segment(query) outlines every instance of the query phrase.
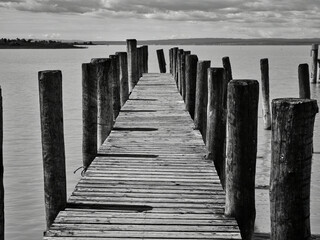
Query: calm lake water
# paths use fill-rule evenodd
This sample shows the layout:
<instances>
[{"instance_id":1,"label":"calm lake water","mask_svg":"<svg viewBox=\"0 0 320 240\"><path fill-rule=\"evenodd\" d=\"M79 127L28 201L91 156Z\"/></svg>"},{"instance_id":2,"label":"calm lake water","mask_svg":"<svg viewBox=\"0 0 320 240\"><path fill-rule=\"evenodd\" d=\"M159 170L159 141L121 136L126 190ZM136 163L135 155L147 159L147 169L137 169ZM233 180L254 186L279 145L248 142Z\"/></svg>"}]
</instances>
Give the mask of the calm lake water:
<instances>
[{"instance_id":1,"label":"calm lake water","mask_svg":"<svg viewBox=\"0 0 320 240\"><path fill-rule=\"evenodd\" d=\"M74 170L82 165L81 150L81 135L82 131L81 108L81 63L89 62L91 58L102 57L107 57L117 51L125 51L125 46L92 46L87 49L49 50L0 50L0 83L3 93L4 121L4 140L5 198L6 239L41 239L45 227L44 208L40 125L37 71L60 69L63 75L63 95L65 138L68 186L69 196L80 177L80 172L73 174ZM259 62L261 58L269 58L271 93L271 98L286 97L298 97L298 89L297 71L299 63L310 63L310 46L182 46L185 50L189 50L198 55L200 60L211 60L211 66L221 66L221 57L230 56L234 78L260 79L260 69ZM259 115L259 134L256 185L265 186L269 184L270 159L270 142L271 132L262 129L261 109ZM311 212L312 232L320 234L320 154L315 154L313 160L311 195ZM256 229L260 232L266 232L270 231L268 190L262 190L256 189L256 204L257 210ZM149 72L159 72L156 56L156 49L164 48L168 64L168 46L149 46ZM320 152L320 124L318 114L316 121L314 139L314 149L316 153ZM311 86L313 98L320 100L320 84Z\"/></svg>"}]
</instances>

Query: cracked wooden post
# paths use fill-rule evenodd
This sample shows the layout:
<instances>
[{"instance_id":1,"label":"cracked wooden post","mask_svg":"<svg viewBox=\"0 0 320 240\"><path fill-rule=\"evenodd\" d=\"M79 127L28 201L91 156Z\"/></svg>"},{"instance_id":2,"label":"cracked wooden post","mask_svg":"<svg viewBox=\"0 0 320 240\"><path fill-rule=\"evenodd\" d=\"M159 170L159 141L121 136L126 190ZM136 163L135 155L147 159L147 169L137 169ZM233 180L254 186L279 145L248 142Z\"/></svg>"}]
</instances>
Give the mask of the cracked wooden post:
<instances>
[{"instance_id":1,"label":"cracked wooden post","mask_svg":"<svg viewBox=\"0 0 320 240\"><path fill-rule=\"evenodd\" d=\"M177 85L177 67L176 69L177 63L177 59L178 47L174 47L173 50L173 76L174 80L176 83Z\"/></svg>"},{"instance_id":2,"label":"cracked wooden post","mask_svg":"<svg viewBox=\"0 0 320 240\"><path fill-rule=\"evenodd\" d=\"M317 100L293 98L284 98L282 99L273 99L272 104L272 147L270 185L271 240L292 240L311 239L310 222L310 188L314 124L315 116L318 111Z\"/></svg>"},{"instance_id":3,"label":"cracked wooden post","mask_svg":"<svg viewBox=\"0 0 320 240\"><path fill-rule=\"evenodd\" d=\"M270 107L269 88L269 68L268 59L266 58L260 60L261 78L262 99L262 109L263 115L264 129L267 130L271 130L271 114Z\"/></svg>"},{"instance_id":4,"label":"cracked wooden post","mask_svg":"<svg viewBox=\"0 0 320 240\"><path fill-rule=\"evenodd\" d=\"M308 64L301 64L298 66L298 70L299 88L299 98L308 99L310 99L310 83L309 78L310 80L309 73L309 69Z\"/></svg>"},{"instance_id":5,"label":"cracked wooden post","mask_svg":"<svg viewBox=\"0 0 320 240\"><path fill-rule=\"evenodd\" d=\"M112 129L113 125L113 119L112 96L112 80L109 76L109 72L111 67L111 60L107 58L95 58L91 60L91 63L95 65L96 69L97 85L97 136L98 139L97 142L97 146L101 146L110 133Z\"/></svg>"},{"instance_id":6,"label":"cracked wooden post","mask_svg":"<svg viewBox=\"0 0 320 240\"><path fill-rule=\"evenodd\" d=\"M207 120L207 114L208 92L208 68L210 68L211 61L198 61L197 68L196 89L195 110L195 114L194 119L195 129L199 130L201 133L204 141L204 143L206 138Z\"/></svg>"},{"instance_id":7,"label":"cracked wooden post","mask_svg":"<svg viewBox=\"0 0 320 240\"><path fill-rule=\"evenodd\" d=\"M259 89L259 83L255 80L232 80L228 85L228 113L227 117L228 125L227 150L226 181L226 195L225 214L236 218L241 232L242 239L247 240L251 240L254 230L255 214L256 216L255 205L255 178L256 166L257 144L257 121L258 111Z\"/></svg>"},{"instance_id":8,"label":"cracked wooden post","mask_svg":"<svg viewBox=\"0 0 320 240\"><path fill-rule=\"evenodd\" d=\"M225 75L228 82L232 80L232 72L230 60L228 56L226 56L222 58L222 63L225 70Z\"/></svg>"},{"instance_id":9,"label":"cracked wooden post","mask_svg":"<svg viewBox=\"0 0 320 240\"><path fill-rule=\"evenodd\" d=\"M62 76L61 71L57 70L52 71L41 71L38 73L39 87L40 113L41 126L42 148L44 179L44 191L46 218L46 228L48 230L59 212L65 208L67 199L66 184L65 155L64 133L63 126L63 114L62 91ZM1 133L1 142L2 140L2 131Z\"/></svg>"},{"instance_id":10,"label":"cracked wooden post","mask_svg":"<svg viewBox=\"0 0 320 240\"><path fill-rule=\"evenodd\" d=\"M4 240L5 232L5 225L4 206L4 190L3 175L4 171L3 160L3 113L2 94L2 90L0 85L0 240Z\"/></svg>"},{"instance_id":11,"label":"cracked wooden post","mask_svg":"<svg viewBox=\"0 0 320 240\"><path fill-rule=\"evenodd\" d=\"M312 44L311 54L312 58L311 73L311 83L316 83L317 81L317 71L318 71L317 67L318 61L318 44Z\"/></svg>"},{"instance_id":12,"label":"cracked wooden post","mask_svg":"<svg viewBox=\"0 0 320 240\"><path fill-rule=\"evenodd\" d=\"M198 59L197 55L187 55L186 60L186 109L189 113L192 119L194 119L195 101L196 85L197 65Z\"/></svg>"},{"instance_id":13,"label":"cracked wooden post","mask_svg":"<svg viewBox=\"0 0 320 240\"><path fill-rule=\"evenodd\" d=\"M128 73L127 54L126 52L117 52L116 55L118 55L119 64L119 68L120 72L119 71L120 90L120 99L121 107L123 106L128 99L129 97L129 92Z\"/></svg>"},{"instance_id":14,"label":"cracked wooden post","mask_svg":"<svg viewBox=\"0 0 320 240\"><path fill-rule=\"evenodd\" d=\"M182 58L184 51L183 49L179 49L178 52L178 84L177 88L181 96L182 94L182 80L183 76L181 75L183 75L182 70Z\"/></svg>"},{"instance_id":15,"label":"cracked wooden post","mask_svg":"<svg viewBox=\"0 0 320 240\"><path fill-rule=\"evenodd\" d=\"M142 48L143 54L143 73L148 73L148 46L146 45L144 45L140 48Z\"/></svg>"},{"instance_id":16,"label":"cracked wooden post","mask_svg":"<svg viewBox=\"0 0 320 240\"><path fill-rule=\"evenodd\" d=\"M113 115L113 120L115 121L119 114L121 108L120 93L120 75L119 60L119 56L117 55L110 55L111 63L111 67L109 72L109 76L112 80L112 95Z\"/></svg>"},{"instance_id":17,"label":"cracked wooden post","mask_svg":"<svg viewBox=\"0 0 320 240\"><path fill-rule=\"evenodd\" d=\"M164 54L163 49L159 49L157 50L156 50L158 61L160 72L161 73L166 73L166 64Z\"/></svg>"},{"instance_id":18,"label":"cracked wooden post","mask_svg":"<svg viewBox=\"0 0 320 240\"><path fill-rule=\"evenodd\" d=\"M83 159L83 163L84 171L87 169L97 154L97 87L96 66L91 63L83 63L82 66L82 109L83 131L82 147Z\"/></svg>"},{"instance_id":19,"label":"cracked wooden post","mask_svg":"<svg viewBox=\"0 0 320 240\"><path fill-rule=\"evenodd\" d=\"M128 67L128 71L129 89L130 94L138 81L138 77L137 60L137 40L135 39L128 39L126 40L127 46L127 53L128 61L127 59Z\"/></svg>"},{"instance_id":20,"label":"cracked wooden post","mask_svg":"<svg viewBox=\"0 0 320 240\"><path fill-rule=\"evenodd\" d=\"M184 51L183 55L182 53L181 66L181 72L182 80L181 78L182 84L182 97L185 102L186 100L186 60L187 56L191 54L191 51Z\"/></svg>"},{"instance_id":21,"label":"cracked wooden post","mask_svg":"<svg viewBox=\"0 0 320 240\"><path fill-rule=\"evenodd\" d=\"M173 48L170 48L169 51L169 67L171 75L173 72L173 66L172 68L173 64Z\"/></svg>"},{"instance_id":22,"label":"cracked wooden post","mask_svg":"<svg viewBox=\"0 0 320 240\"><path fill-rule=\"evenodd\" d=\"M225 102L227 91L227 87L228 83L225 77L225 72L224 68L210 68L207 70L208 78L208 84L207 88L208 94L207 117L206 142L207 154L207 158L213 161L217 172L219 176L223 188L225 188L225 160L226 152L225 148L226 134L226 109Z\"/></svg>"}]
</instances>

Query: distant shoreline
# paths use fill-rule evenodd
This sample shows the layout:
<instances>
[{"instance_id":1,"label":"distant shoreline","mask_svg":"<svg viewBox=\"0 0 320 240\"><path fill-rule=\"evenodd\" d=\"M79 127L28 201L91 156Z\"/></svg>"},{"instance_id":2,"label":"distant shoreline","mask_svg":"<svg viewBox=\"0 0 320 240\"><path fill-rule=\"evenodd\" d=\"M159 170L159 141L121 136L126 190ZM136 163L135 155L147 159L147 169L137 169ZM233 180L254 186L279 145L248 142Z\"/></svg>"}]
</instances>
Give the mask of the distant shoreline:
<instances>
[{"instance_id":1,"label":"distant shoreline","mask_svg":"<svg viewBox=\"0 0 320 240\"><path fill-rule=\"evenodd\" d=\"M294 39L272 38L251 39L229 38L191 38L189 39L176 39L154 40L138 40L138 45L219 45L224 46L237 45L235 46L242 45L248 46L251 45L255 46L266 45L310 45L314 43L320 43L320 38L304 39ZM98 45L125 45L127 41L92 41L93 44Z\"/></svg>"}]
</instances>

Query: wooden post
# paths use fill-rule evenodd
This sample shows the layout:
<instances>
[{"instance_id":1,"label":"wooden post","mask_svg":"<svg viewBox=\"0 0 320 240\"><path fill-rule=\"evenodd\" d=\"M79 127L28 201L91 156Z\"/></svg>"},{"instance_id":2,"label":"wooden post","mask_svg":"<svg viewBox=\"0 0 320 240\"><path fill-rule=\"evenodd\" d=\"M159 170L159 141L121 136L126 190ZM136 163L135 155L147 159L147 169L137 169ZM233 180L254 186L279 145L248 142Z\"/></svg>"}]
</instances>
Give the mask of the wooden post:
<instances>
[{"instance_id":1,"label":"wooden post","mask_svg":"<svg viewBox=\"0 0 320 240\"><path fill-rule=\"evenodd\" d=\"M173 63L173 48L170 48L169 51L169 62L170 72L172 75L173 69L172 65Z\"/></svg>"},{"instance_id":2,"label":"wooden post","mask_svg":"<svg viewBox=\"0 0 320 240\"><path fill-rule=\"evenodd\" d=\"M177 88L180 94L182 95L182 58L184 50L183 49L179 49L178 51L178 55L177 59L178 63L178 81L177 81L178 83Z\"/></svg>"},{"instance_id":3,"label":"wooden post","mask_svg":"<svg viewBox=\"0 0 320 240\"><path fill-rule=\"evenodd\" d=\"M111 60L107 58L95 58L90 61L96 67L97 87L97 138L98 138L97 142L97 146L101 146L110 133L112 129L113 125L113 118L112 95L112 80L109 76L109 72L111 67Z\"/></svg>"},{"instance_id":4,"label":"wooden post","mask_svg":"<svg viewBox=\"0 0 320 240\"><path fill-rule=\"evenodd\" d=\"M183 55L182 53L181 66L181 72L182 80L181 78L182 86L182 97L185 102L186 98L186 60L187 56L191 54L191 52L189 51L184 51Z\"/></svg>"},{"instance_id":5,"label":"wooden post","mask_svg":"<svg viewBox=\"0 0 320 240\"><path fill-rule=\"evenodd\" d=\"M157 52L157 56L159 65L160 73L166 73L166 64L164 54L163 49L160 49L155 52Z\"/></svg>"},{"instance_id":6,"label":"wooden post","mask_svg":"<svg viewBox=\"0 0 320 240\"><path fill-rule=\"evenodd\" d=\"M310 222L310 188L314 124L315 116L318 111L317 100L284 98L285 99L274 99L272 102L272 147L270 185L271 240L292 240L311 239Z\"/></svg>"},{"instance_id":7,"label":"wooden post","mask_svg":"<svg viewBox=\"0 0 320 240\"><path fill-rule=\"evenodd\" d=\"M264 129L267 130L271 130L271 120L269 92L269 68L268 59L266 58L260 60L261 78L262 99L262 108L264 125Z\"/></svg>"},{"instance_id":8,"label":"wooden post","mask_svg":"<svg viewBox=\"0 0 320 240\"><path fill-rule=\"evenodd\" d=\"M298 68L299 89L299 98L308 99L310 99L310 92L309 69L308 64L300 64Z\"/></svg>"},{"instance_id":9,"label":"wooden post","mask_svg":"<svg viewBox=\"0 0 320 240\"><path fill-rule=\"evenodd\" d=\"M42 71L38 73L39 85L40 115L41 125L42 147L44 178L45 207L46 211L46 226L48 230L59 212L65 208L67 196L66 195L66 181L65 158L64 133L63 126L62 80L62 76L61 71Z\"/></svg>"},{"instance_id":10,"label":"wooden post","mask_svg":"<svg viewBox=\"0 0 320 240\"><path fill-rule=\"evenodd\" d=\"M317 72L318 68L317 70L318 53L318 44L312 44L311 54L312 58L311 73L311 81L312 83L316 83L317 79Z\"/></svg>"},{"instance_id":11,"label":"wooden post","mask_svg":"<svg viewBox=\"0 0 320 240\"><path fill-rule=\"evenodd\" d=\"M228 82L225 78L225 72L224 68L207 68L208 79L208 83L207 88L208 93L207 118L206 141L207 155L206 153L207 158L213 161L217 172L220 178L221 183L224 189L225 187L225 160L226 152L225 148L226 134L226 107L224 103L226 98L227 90L227 86Z\"/></svg>"},{"instance_id":12,"label":"wooden post","mask_svg":"<svg viewBox=\"0 0 320 240\"><path fill-rule=\"evenodd\" d=\"M142 74L141 69L141 48L139 47L137 47L137 72L138 80L139 80ZM137 82L138 84L138 81Z\"/></svg>"},{"instance_id":13,"label":"wooden post","mask_svg":"<svg viewBox=\"0 0 320 240\"><path fill-rule=\"evenodd\" d=\"M127 42L127 51L128 61L127 59L128 65L128 71L129 89L130 94L138 81L138 77L137 60L137 43L136 39L128 39Z\"/></svg>"},{"instance_id":14,"label":"wooden post","mask_svg":"<svg viewBox=\"0 0 320 240\"><path fill-rule=\"evenodd\" d=\"M195 101L196 85L197 67L198 57L195 55L187 55L186 60L186 105L186 109L190 114L191 118L194 119Z\"/></svg>"},{"instance_id":15,"label":"wooden post","mask_svg":"<svg viewBox=\"0 0 320 240\"><path fill-rule=\"evenodd\" d=\"M225 70L225 76L228 82L231 80L232 80L232 71L229 57L227 56L223 57L222 60L223 66Z\"/></svg>"},{"instance_id":16,"label":"wooden post","mask_svg":"<svg viewBox=\"0 0 320 240\"><path fill-rule=\"evenodd\" d=\"M0 85L0 240L4 240L5 232L5 225L4 206L4 189L3 176L4 172L3 159L3 113L2 94L2 90Z\"/></svg>"},{"instance_id":17,"label":"wooden post","mask_svg":"<svg viewBox=\"0 0 320 240\"><path fill-rule=\"evenodd\" d=\"M120 76L119 75L120 83L120 97L121 107L123 106L128 99L129 97L129 92L128 73L127 54L126 52L117 52L116 55L118 55L119 62Z\"/></svg>"},{"instance_id":18,"label":"wooden post","mask_svg":"<svg viewBox=\"0 0 320 240\"><path fill-rule=\"evenodd\" d=\"M143 73L148 73L148 47L147 45L143 45L142 47L143 51Z\"/></svg>"},{"instance_id":19,"label":"wooden post","mask_svg":"<svg viewBox=\"0 0 320 240\"><path fill-rule=\"evenodd\" d=\"M109 76L112 80L112 94L113 114L113 120L115 121L117 117L119 114L121 108L120 93L120 75L119 60L119 56L117 55L110 55L111 63L110 73L109 71L110 76Z\"/></svg>"},{"instance_id":20,"label":"wooden post","mask_svg":"<svg viewBox=\"0 0 320 240\"><path fill-rule=\"evenodd\" d=\"M83 63L82 66L82 107L83 129L83 139L82 143L83 161L83 165L85 172L95 157L97 153L97 88L96 67L91 63Z\"/></svg>"},{"instance_id":21,"label":"wooden post","mask_svg":"<svg viewBox=\"0 0 320 240\"><path fill-rule=\"evenodd\" d=\"M208 68L210 68L211 61L198 61L197 68L196 89L195 110L195 114L194 119L195 129L199 130L201 133L204 141L204 143L206 138L207 120L207 115L208 93Z\"/></svg>"},{"instance_id":22,"label":"wooden post","mask_svg":"<svg viewBox=\"0 0 320 240\"><path fill-rule=\"evenodd\" d=\"M256 213L255 208L255 179L256 165L257 143L257 119L259 92L259 83L255 80L232 80L228 85L228 117L227 157L226 176L226 196L225 215L236 217L241 233L242 239L247 240L251 240L253 235L255 218Z\"/></svg>"},{"instance_id":23,"label":"wooden post","mask_svg":"<svg viewBox=\"0 0 320 240\"><path fill-rule=\"evenodd\" d=\"M173 77L176 83L177 83L177 77L176 79L177 71L176 72L177 68L176 69L177 62L177 57L178 49L179 48L175 47L173 49Z\"/></svg>"}]
</instances>

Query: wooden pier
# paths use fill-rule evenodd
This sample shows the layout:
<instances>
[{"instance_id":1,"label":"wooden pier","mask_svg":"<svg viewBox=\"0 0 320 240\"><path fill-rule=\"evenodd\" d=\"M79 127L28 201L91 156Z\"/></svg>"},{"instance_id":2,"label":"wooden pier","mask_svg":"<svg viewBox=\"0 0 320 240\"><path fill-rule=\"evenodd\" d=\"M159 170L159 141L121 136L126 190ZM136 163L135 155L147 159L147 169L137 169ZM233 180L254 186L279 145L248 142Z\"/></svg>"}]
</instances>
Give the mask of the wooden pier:
<instances>
[{"instance_id":1,"label":"wooden pier","mask_svg":"<svg viewBox=\"0 0 320 240\"><path fill-rule=\"evenodd\" d=\"M132 92L129 99L122 108L111 133L99 150L97 156L75 188L67 203L66 209L60 212L48 231L44 235L44 240L60 239L77 240L92 239L233 239L241 239L240 233L236 220L224 216L225 195L216 172L212 161L204 159L206 151L200 132L194 129L194 124L176 87L176 83L170 74L144 74Z\"/></svg>"}]
</instances>

